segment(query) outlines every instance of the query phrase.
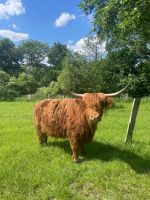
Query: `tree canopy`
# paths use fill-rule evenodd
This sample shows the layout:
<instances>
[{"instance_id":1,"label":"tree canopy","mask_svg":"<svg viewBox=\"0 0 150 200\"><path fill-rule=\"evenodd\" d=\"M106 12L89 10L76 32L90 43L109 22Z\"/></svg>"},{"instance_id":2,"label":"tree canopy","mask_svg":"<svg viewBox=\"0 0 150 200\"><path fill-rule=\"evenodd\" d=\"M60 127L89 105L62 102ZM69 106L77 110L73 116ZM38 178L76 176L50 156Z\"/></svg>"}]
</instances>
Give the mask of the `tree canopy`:
<instances>
[{"instance_id":1,"label":"tree canopy","mask_svg":"<svg viewBox=\"0 0 150 200\"><path fill-rule=\"evenodd\" d=\"M20 67L20 61L22 60L22 56L19 50L17 49L19 48L15 48L15 45L11 40L7 39L4 39L0 40L0 67L4 72L5 70L8 74L13 75L15 75L19 73Z\"/></svg>"},{"instance_id":2,"label":"tree canopy","mask_svg":"<svg viewBox=\"0 0 150 200\"><path fill-rule=\"evenodd\" d=\"M146 41L150 41L150 17L149 13L150 5L150 1L148 0L132 0L134 1L128 0L83 0L80 5L83 10L88 14L93 14L93 22L95 26L94 27L97 33L104 36L106 38L120 37L124 38L132 36L137 38L142 38Z\"/></svg>"},{"instance_id":3,"label":"tree canopy","mask_svg":"<svg viewBox=\"0 0 150 200\"><path fill-rule=\"evenodd\" d=\"M50 65L51 65L56 69L60 70L61 69L61 65L63 60L65 57L69 52L69 51L66 45L64 45L58 42L59 43L54 43L52 47L51 46L50 51L48 55Z\"/></svg>"},{"instance_id":4,"label":"tree canopy","mask_svg":"<svg viewBox=\"0 0 150 200\"><path fill-rule=\"evenodd\" d=\"M133 96L139 95L144 96L149 94L149 86L150 82L149 78L148 67L150 70L150 17L149 13L150 5L150 1L148 0L111 0L83 0L80 5L86 14L92 14L93 18L94 29L99 37L106 41L106 48L108 52L107 59L115 61L116 65L120 65L121 70L121 82L131 82L130 93ZM134 91L136 87L136 92Z\"/></svg>"},{"instance_id":5,"label":"tree canopy","mask_svg":"<svg viewBox=\"0 0 150 200\"><path fill-rule=\"evenodd\" d=\"M86 37L84 50L88 54L82 55L82 56L68 49L67 45L56 42L51 46L38 41L30 40L23 41L21 44L17 45L8 39L0 39L0 66L3 83L9 92L8 93L13 96L36 92L43 95L40 88L43 88L45 96L62 94L64 90L72 90L79 93L88 92L113 92L130 83L130 86L128 90L129 95L135 97L149 95L150 91L150 17L149 12L150 4L149 0L96 0L82 0L80 6L86 14L92 14L93 32L90 37ZM104 44L102 51L98 49ZM48 66L46 60L49 64Z\"/></svg>"},{"instance_id":6,"label":"tree canopy","mask_svg":"<svg viewBox=\"0 0 150 200\"><path fill-rule=\"evenodd\" d=\"M42 66L42 62L48 57L49 50L49 46L46 44L42 43L38 41L30 40L25 40L27 41L23 41L23 42L19 47L19 49L23 56L23 63L27 64L29 66L35 67Z\"/></svg>"}]
</instances>

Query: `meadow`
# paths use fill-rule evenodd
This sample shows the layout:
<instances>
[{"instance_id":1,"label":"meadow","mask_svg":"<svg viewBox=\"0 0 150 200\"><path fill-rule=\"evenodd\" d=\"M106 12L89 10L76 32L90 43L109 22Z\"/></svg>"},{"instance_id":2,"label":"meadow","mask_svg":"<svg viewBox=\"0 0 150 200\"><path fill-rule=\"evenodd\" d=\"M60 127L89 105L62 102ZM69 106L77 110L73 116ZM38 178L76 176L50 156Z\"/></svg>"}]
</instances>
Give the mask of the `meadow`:
<instances>
[{"instance_id":1,"label":"meadow","mask_svg":"<svg viewBox=\"0 0 150 200\"><path fill-rule=\"evenodd\" d=\"M47 146L41 148L38 144L32 118L34 102L0 102L0 200L89 200L150 200L150 100L142 100L139 111L132 144L125 145L124 141L131 108L133 102L117 101L116 106L109 110L103 117L102 121L98 124L98 128L94 137L93 143L86 145L86 155L81 157L82 162L78 164L73 163L71 158L69 145L66 140L49 138Z\"/></svg>"}]
</instances>

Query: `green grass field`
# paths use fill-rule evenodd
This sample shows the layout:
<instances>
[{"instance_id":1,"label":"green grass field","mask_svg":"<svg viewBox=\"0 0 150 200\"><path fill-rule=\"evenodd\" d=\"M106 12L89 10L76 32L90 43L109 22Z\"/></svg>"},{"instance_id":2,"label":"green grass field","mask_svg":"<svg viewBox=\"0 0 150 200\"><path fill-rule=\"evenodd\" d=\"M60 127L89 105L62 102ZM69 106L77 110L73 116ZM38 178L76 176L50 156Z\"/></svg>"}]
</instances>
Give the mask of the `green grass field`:
<instances>
[{"instance_id":1,"label":"green grass field","mask_svg":"<svg viewBox=\"0 0 150 200\"><path fill-rule=\"evenodd\" d=\"M39 147L34 129L32 117L34 103L4 102L0 102L0 200L70 200L125 200L150 200L150 102L143 100L141 104L138 116L132 144L127 146L123 143L125 136L131 108L131 102L116 102L116 107L108 111L99 124L93 143L86 145L86 156L80 158L84 161L79 164L72 163L69 145L66 140L57 140L49 138L48 146L44 147Z\"/></svg>"}]
</instances>

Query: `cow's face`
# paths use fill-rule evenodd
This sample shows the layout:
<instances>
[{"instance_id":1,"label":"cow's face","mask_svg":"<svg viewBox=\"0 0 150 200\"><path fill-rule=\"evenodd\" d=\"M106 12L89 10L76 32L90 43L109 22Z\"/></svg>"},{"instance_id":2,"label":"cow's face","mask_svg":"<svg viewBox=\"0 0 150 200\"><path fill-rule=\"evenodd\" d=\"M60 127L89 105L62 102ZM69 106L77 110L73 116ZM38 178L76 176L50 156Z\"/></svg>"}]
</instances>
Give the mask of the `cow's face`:
<instances>
[{"instance_id":1,"label":"cow's face","mask_svg":"<svg viewBox=\"0 0 150 200\"><path fill-rule=\"evenodd\" d=\"M72 92L70 93L74 96L80 98L82 98L83 102L84 102L85 108L84 108L87 113L87 114L89 117L88 119L93 121L99 119L100 121L103 114L103 111L106 110L107 107L112 104L112 100L111 98L116 96L122 93L128 86L128 84L126 87L119 91L114 93L105 94L103 93L89 93L79 94Z\"/></svg>"},{"instance_id":2,"label":"cow's face","mask_svg":"<svg viewBox=\"0 0 150 200\"><path fill-rule=\"evenodd\" d=\"M109 98L105 97L102 93L88 93L84 95L83 100L85 102L87 111L86 110L88 118L91 121L96 122L101 120L104 110L105 109L112 103L111 98Z\"/></svg>"},{"instance_id":3,"label":"cow's face","mask_svg":"<svg viewBox=\"0 0 150 200\"><path fill-rule=\"evenodd\" d=\"M89 108L87 108L86 111L87 120L91 123L97 123L100 119L100 114L93 109Z\"/></svg>"}]
</instances>

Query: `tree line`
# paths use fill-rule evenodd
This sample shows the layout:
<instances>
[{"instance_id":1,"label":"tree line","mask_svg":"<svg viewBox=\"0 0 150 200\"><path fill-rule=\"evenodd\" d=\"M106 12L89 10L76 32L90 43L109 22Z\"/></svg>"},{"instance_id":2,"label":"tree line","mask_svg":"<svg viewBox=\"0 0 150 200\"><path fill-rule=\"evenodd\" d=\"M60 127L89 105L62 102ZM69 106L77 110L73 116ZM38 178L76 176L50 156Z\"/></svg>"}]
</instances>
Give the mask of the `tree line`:
<instances>
[{"instance_id":1,"label":"tree line","mask_svg":"<svg viewBox=\"0 0 150 200\"><path fill-rule=\"evenodd\" d=\"M53 82L57 81L57 78L61 70L61 63L64 58L69 52L67 46L59 43L54 43L53 47L49 47L48 45L38 41L30 40L23 41L19 46L15 45L10 39L5 38L0 40L0 99L9 99L13 98L27 94L32 94L38 91L39 88L43 87L47 87Z\"/></svg>"},{"instance_id":2,"label":"tree line","mask_svg":"<svg viewBox=\"0 0 150 200\"><path fill-rule=\"evenodd\" d=\"M106 41L106 48L108 52L107 57L107 61L113 65L115 69L121 70L120 77L122 76L121 80L125 83L130 85L128 92L132 96L136 97L137 96L141 97L150 94L150 11L150 0L135 0L137 1L125 0L82 0L80 4L81 9L87 14L91 14L93 17L92 21L93 23L93 31L95 31L100 38Z\"/></svg>"},{"instance_id":3,"label":"tree line","mask_svg":"<svg viewBox=\"0 0 150 200\"><path fill-rule=\"evenodd\" d=\"M93 32L100 42L93 45L94 36L90 36L86 46L87 51L91 53L90 56L83 56L68 49L67 46L58 42L50 46L39 41L29 40L24 41L18 46L8 39L0 39L0 99L14 98L20 96L28 94L36 94L37 97L41 98L54 97L58 95L64 95L66 92L71 90L79 93L90 92L113 92L128 84L130 85L127 92L133 97L150 95L150 16L149 12L150 4L148 0L139 0L135 1L125 0L105 0L82 0L79 7L87 14L92 14ZM106 43L106 50L103 56L99 55L97 47L101 44L102 41ZM47 59L48 64L45 63Z\"/></svg>"}]
</instances>

